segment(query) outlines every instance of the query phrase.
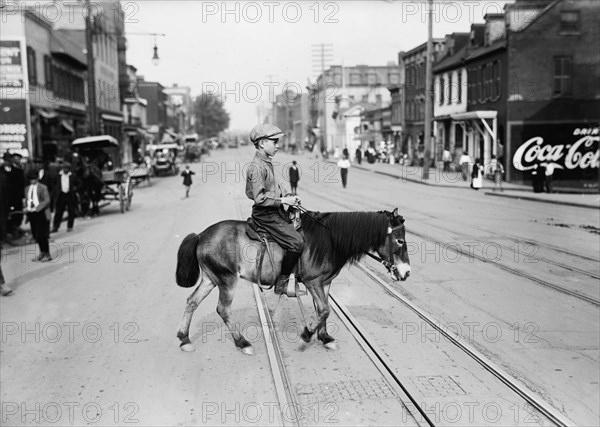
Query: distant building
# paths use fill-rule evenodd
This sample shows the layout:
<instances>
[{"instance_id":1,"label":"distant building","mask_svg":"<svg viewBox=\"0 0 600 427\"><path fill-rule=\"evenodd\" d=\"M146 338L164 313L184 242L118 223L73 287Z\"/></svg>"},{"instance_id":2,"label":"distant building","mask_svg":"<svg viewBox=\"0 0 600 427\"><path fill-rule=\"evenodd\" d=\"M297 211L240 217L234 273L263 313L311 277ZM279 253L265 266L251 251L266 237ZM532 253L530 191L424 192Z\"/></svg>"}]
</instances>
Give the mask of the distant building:
<instances>
[{"instance_id":1,"label":"distant building","mask_svg":"<svg viewBox=\"0 0 600 427\"><path fill-rule=\"evenodd\" d=\"M311 87L310 98L312 115L318 120L314 124L313 132L318 139L321 150L333 151L335 149L343 150L346 139L337 133L338 126L335 121L340 111L340 102L348 102L348 106L358 103L370 103L382 107L388 106L391 101L390 91L386 88L391 85L400 83L400 66L391 64L386 66L374 66L362 65L346 67L340 66L332 66L318 77L316 84Z\"/></svg>"},{"instance_id":2,"label":"distant building","mask_svg":"<svg viewBox=\"0 0 600 427\"><path fill-rule=\"evenodd\" d=\"M193 111L193 100L191 96L191 91L189 87L181 87L175 84L172 87L164 88L163 92L167 97L167 121L168 127L177 133L182 134L192 133L193 129L193 120L194 116Z\"/></svg>"},{"instance_id":3,"label":"distant building","mask_svg":"<svg viewBox=\"0 0 600 427\"><path fill-rule=\"evenodd\" d=\"M154 142L160 142L168 126L167 117L167 112L168 96L164 92L164 88L159 82L149 82L144 80L142 76L138 76L137 84L139 96L147 101L147 124L148 132L152 135Z\"/></svg>"},{"instance_id":4,"label":"distant building","mask_svg":"<svg viewBox=\"0 0 600 427\"><path fill-rule=\"evenodd\" d=\"M581 187L599 188L600 126L600 22L600 4L597 0L559 1L549 2L530 2L520 1L505 7L508 35L508 65L507 116L504 155L507 168L507 179L513 181L528 180L532 169L539 163L553 163L555 167L554 178L563 184Z\"/></svg>"},{"instance_id":5,"label":"distant building","mask_svg":"<svg viewBox=\"0 0 600 427\"><path fill-rule=\"evenodd\" d=\"M132 162L141 163L146 145L154 142L147 130L147 103L146 99L141 98L139 94L137 76L137 70L134 66L128 65L128 84L124 92L123 114L124 120L124 133L128 141L127 148L123 154L123 158L124 162Z\"/></svg>"},{"instance_id":6,"label":"distant building","mask_svg":"<svg viewBox=\"0 0 600 427\"><path fill-rule=\"evenodd\" d=\"M287 136L282 140L284 149L287 150L295 151L304 149L307 144L308 138L308 129L305 125L309 120L309 96L305 93L297 93L296 91L288 90L286 92L276 96L275 101L272 105L271 122L280 128Z\"/></svg>"},{"instance_id":7,"label":"distant building","mask_svg":"<svg viewBox=\"0 0 600 427\"><path fill-rule=\"evenodd\" d=\"M425 97L426 65L426 58L427 44L426 42L406 52L399 53L399 63L404 75L404 120L406 127L403 131L403 145L408 151L409 160L412 161L417 156L417 152L422 152L425 150L424 139ZM443 48L445 39L433 39L433 46L434 58Z\"/></svg>"},{"instance_id":8,"label":"distant building","mask_svg":"<svg viewBox=\"0 0 600 427\"><path fill-rule=\"evenodd\" d=\"M2 79L0 86L0 151L18 151L25 155L49 159L64 155L69 151L71 142L74 138L85 135L87 128L85 80L87 65L80 46L73 42L70 32L56 31L51 23L31 10L22 10L16 13L4 14L0 11L2 22L0 29L0 72Z\"/></svg>"}]
</instances>

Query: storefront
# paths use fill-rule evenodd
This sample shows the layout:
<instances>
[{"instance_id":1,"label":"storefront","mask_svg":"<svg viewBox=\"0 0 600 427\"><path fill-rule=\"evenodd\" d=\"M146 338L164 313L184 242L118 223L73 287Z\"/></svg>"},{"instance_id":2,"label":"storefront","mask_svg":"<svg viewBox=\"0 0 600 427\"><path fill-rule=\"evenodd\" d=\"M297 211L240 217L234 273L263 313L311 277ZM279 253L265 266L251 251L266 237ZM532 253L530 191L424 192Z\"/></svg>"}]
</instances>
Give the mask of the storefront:
<instances>
[{"instance_id":1,"label":"storefront","mask_svg":"<svg viewBox=\"0 0 600 427\"><path fill-rule=\"evenodd\" d=\"M529 180L531 171L537 166L554 165L553 179L560 185L567 187L599 189L600 128L598 123L541 121L539 122L508 122L507 159L511 159L507 172L507 181L524 182Z\"/></svg>"},{"instance_id":2,"label":"storefront","mask_svg":"<svg viewBox=\"0 0 600 427\"><path fill-rule=\"evenodd\" d=\"M478 158L486 165L490 163L492 156L502 157L503 149L499 144L497 111L489 110L450 114L452 121L450 129L454 136L455 148L461 148L462 144L462 152L467 151L473 161ZM460 131L456 133L456 128L452 127L456 124L461 127ZM460 136L462 141L457 138Z\"/></svg>"}]
</instances>

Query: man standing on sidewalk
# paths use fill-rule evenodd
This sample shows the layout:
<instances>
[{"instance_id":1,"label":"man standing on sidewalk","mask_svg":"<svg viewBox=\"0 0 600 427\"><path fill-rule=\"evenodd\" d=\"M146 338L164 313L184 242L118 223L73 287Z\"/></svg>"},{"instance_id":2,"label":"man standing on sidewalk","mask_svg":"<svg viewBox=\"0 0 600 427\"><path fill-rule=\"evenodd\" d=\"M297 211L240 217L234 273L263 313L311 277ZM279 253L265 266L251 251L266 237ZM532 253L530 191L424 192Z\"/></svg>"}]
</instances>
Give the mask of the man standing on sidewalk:
<instances>
[{"instance_id":1,"label":"man standing on sidewalk","mask_svg":"<svg viewBox=\"0 0 600 427\"><path fill-rule=\"evenodd\" d=\"M77 178L70 170L70 166L68 163L64 163L61 170L55 180L52 199L54 204L55 204L53 226L52 232L57 232L60 227L65 209L66 207L68 214L67 231L71 232L74 225L77 200L76 192L77 182Z\"/></svg>"},{"instance_id":2,"label":"man standing on sidewalk","mask_svg":"<svg viewBox=\"0 0 600 427\"><path fill-rule=\"evenodd\" d=\"M459 163L461 167L461 169L463 181L467 181L469 177L469 168L471 161L471 159L467 151L464 151L459 160Z\"/></svg>"}]
</instances>

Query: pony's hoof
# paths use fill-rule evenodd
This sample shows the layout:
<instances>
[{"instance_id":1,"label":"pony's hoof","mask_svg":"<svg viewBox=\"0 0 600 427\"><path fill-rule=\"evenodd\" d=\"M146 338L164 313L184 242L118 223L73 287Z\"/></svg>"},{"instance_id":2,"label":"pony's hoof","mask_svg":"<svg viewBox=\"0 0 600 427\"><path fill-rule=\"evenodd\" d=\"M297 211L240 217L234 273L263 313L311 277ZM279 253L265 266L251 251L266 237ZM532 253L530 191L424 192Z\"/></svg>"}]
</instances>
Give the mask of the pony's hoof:
<instances>
[{"instance_id":1,"label":"pony's hoof","mask_svg":"<svg viewBox=\"0 0 600 427\"><path fill-rule=\"evenodd\" d=\"M181 350L185 352L193 352L196 350L192 343L187 343L180 346Z\"/></svg>"},{"instance_id":2,"label":"pony's hoof","mask_svg":"<svg viewBox=\"0 0 600 427\"><path fill-rule=\"evenodd\" d=\"M241 352L247 355L255 355L255 354L254 350L252 346L248 346L241 348Z\"/></svg>"},{"instance_id":3,"label":"pony's hoof","mask_svg":"<svg viewBox=\"0 0 600 427\"><path fill-rule=\"evenodd\" d=\"M323 345L329 350L336 350L338 349L338 345L336 341L332 341L325 344Z\"/></svg>"}]
</instances>

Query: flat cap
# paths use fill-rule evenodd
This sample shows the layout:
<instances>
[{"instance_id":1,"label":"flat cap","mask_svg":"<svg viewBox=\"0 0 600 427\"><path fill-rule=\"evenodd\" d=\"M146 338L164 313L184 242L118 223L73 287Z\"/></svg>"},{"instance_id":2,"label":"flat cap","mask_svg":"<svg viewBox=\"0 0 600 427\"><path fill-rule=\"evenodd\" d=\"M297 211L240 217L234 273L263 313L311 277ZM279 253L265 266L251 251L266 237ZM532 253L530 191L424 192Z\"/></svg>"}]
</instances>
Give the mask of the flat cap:
<instances>
[{"instance_id":1,"label":"flat cap","mask_svg":"<svg viewBox=\"0 0 600 427\"><path fill-rule=\"evenodd\" d=\"M267 123L263 123L258 125L254 127L250 133L250 140L255 144L262 139L278 139L286 135L279 128L271 124Z\"/></svg>"}]
</instances>

